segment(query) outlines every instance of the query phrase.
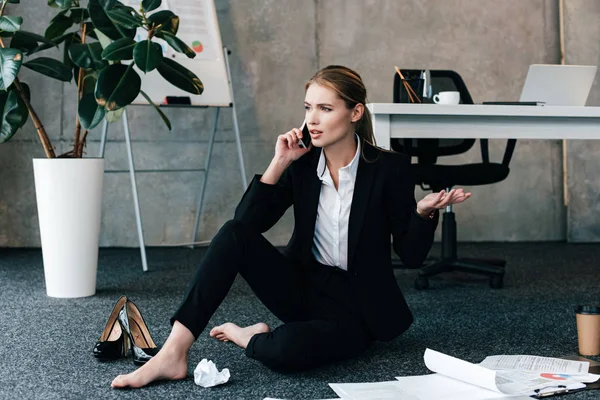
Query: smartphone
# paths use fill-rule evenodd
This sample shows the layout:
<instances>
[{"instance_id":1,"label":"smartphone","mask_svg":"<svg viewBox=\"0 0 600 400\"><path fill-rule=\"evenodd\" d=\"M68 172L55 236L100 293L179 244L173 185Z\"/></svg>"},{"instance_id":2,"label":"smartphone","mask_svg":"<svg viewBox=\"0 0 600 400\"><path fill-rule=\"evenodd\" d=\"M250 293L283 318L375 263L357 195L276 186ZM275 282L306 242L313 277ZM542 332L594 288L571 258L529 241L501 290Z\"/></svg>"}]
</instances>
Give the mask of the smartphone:
<instances>
[{"instance_id":1,"label":"smartphone","mask_svg":"<svg viewBox=\"0 0 600 400\"><path fill-rule=\"evenodd\" d=\"M308 149L311 141L310 133L308 127L306 123L306 121L304 121L301 128L300 129L302 133L302 138L299 140L298 145L303 148Z\"/></svg>"}]
</instances>

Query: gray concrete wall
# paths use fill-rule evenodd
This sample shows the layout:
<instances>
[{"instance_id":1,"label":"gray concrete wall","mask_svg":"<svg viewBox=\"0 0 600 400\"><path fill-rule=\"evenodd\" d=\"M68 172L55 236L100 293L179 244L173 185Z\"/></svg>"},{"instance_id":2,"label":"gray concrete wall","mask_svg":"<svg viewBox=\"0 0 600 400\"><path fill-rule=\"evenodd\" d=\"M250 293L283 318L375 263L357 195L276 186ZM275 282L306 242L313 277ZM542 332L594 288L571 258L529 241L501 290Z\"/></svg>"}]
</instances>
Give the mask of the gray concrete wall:
<instances>
[{"instance_id":1,"label":"gray concrete wall","mask_svg":"<svg viewBox=\"0 0 600 400\"><path fill-rule=\"evenodd\" d=\"M596 141L567 141L567 161L568 225L567 238L571 241L579 242L600 241L600 143ZM600 1L568 0L565 4L565 60L567 64L600 65ZM597 73L595 81L588 99L587 105L600 106L600 74Z\"/></svg>"},{"instance_id":2,"label":"gray concrete wall","mask_svg":"<svg viewBox=\"0 0 600 400\"><path fill-rule=\"evenodd\" d=\"M517 99L530 63L559 63L558 0L215 0L223 44L232 49L231 66L248 178L265 170L272 156L276 136L300 124L303 117L303 83L319 68L336 62L356 69L364 78L371 102L392 102L393 64L408 68L453 68L463 76L475 101ZM467 188L475 193L469 203L456 207L461 241L526 241L567 239L585 241L600 239L593 210L598 208L599 183L596 176L600 168L593 156L600 151L587 142L569 144L569 193L571 200L568 216L563 204L562 142L558 141L518 141L509 178L497 185ZM214 118L215 109L167 109L174 131L168 134L155 112L147 107L130 107L128 113L132 131L135 162L140 169L201 167L205 161L209 131ZM0 146L0 246L40 246L31 159L44 156L30 122L11 142ZM190 242L196 205L203 178L201 173L137 174L146 241L148 245ZM242 193L230 111L222 110L198 240L209 240L226 220L230 219ZM34 104L59 151L68 150L75 124L75 87L24 71L21 78L34 88ZM128 174L106 172L103 200L101 246L137 246L131 190ZM567 1L567 62L598 64L598 9L596 1ZM127 168L122 125L111 123L106 156L108 171ZM278 246L287 243L294 223L289 212L266 236ZM50 19L49 9L24 3L15 7L26 20L26 29L40 32L31 22L36 18ZM90 136L87 153L96 157L101 133L98 127ZM505 141L492 141L491 156L498 160L502 157ZM478 147L465 155L447 162L479 161ZM597 85L590 101L598 103Z\"/></svg>"}]
</instances>

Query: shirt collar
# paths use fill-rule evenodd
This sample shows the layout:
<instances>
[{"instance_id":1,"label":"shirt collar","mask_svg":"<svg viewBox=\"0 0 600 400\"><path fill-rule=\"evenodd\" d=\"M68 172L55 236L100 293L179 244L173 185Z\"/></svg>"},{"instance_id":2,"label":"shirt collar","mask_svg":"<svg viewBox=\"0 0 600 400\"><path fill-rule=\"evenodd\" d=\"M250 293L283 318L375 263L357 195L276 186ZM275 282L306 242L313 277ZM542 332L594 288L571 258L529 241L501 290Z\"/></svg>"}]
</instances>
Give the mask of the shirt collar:
<instances>
[{"instance_id":1,"label":"shirt collar","mask_svg":"<svg viewBox=\"0 0 600 400\"><path fill-rule=\"evenodd\" d=\"M361 142L359 137L355 132L355 138L357 142L357 147L355 155L351 162L346 166L339 170L347 170L354 179L356 177L361 151ZM326 165L326 160L323 149L321 149L320 156L316 171L318 176L320 180L323 180L327 168Z\"/></svg>"}]
</instances>

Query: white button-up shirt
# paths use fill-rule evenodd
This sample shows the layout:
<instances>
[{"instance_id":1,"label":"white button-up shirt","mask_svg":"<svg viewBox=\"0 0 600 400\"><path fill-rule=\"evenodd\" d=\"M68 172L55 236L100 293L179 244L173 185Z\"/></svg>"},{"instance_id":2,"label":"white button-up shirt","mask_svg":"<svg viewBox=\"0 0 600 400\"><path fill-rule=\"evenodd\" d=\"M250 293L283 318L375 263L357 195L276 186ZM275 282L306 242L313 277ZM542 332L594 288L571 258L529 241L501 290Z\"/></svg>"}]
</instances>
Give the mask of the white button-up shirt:
<instances>
[{"instance_id":1,"label":"white button-up shirt","mask_svg":"<svg viewBox=\"0 0 600 400\"><path fill-rule=\"evenodd\" d=\"M348 225L361 149L359 137L355 134L357 141L357 148L355 156L349 165L339 169L338 183L337 191L326 163L325 155L322 149L316 172L322 183L319 201L313 241L312 252L316 260L322 264L338 267L346 271L348 267Z\"/></svg>"}]
</instances>

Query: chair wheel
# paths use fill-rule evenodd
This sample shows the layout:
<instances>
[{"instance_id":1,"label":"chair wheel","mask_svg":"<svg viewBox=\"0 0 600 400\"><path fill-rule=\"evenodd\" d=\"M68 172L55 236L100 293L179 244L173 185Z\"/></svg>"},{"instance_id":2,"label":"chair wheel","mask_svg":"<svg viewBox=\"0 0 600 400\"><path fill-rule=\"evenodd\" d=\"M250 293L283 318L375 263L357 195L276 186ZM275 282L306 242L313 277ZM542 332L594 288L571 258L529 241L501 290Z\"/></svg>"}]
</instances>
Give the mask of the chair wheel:
<instances>
[{"instance_id":1,"label":"chair wheel","mask_svg":"<svg viewBox=\"0 0 600 400\"><path fill-rule=\"evenodd\" d=\"M499 289L503 287L503 278L505 278L501 275L502 276L494 276L491 278L490 279L490 287L494 289Z\"/></svg>"},{"instance_id":2,"label":"chair wheel","mask_svg":"<svg viewBox=\"0 0 600 400\"><path fill-rule=\"evenodd\" d=\"M428 288L429 286L429 282L427 277L418 277L415 281L415 288L418 290L423 290Z\"/></svg>"}]
</instances>

